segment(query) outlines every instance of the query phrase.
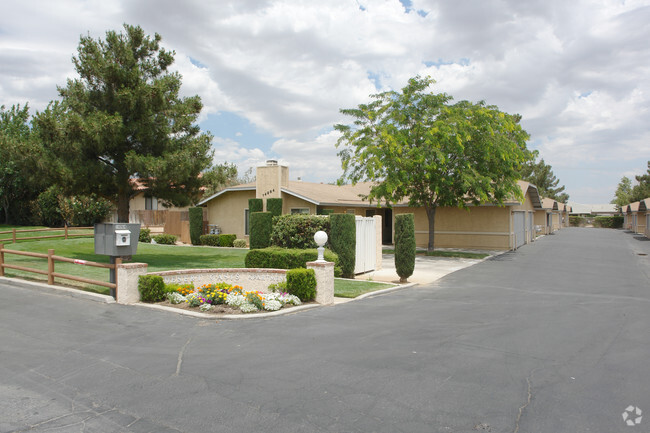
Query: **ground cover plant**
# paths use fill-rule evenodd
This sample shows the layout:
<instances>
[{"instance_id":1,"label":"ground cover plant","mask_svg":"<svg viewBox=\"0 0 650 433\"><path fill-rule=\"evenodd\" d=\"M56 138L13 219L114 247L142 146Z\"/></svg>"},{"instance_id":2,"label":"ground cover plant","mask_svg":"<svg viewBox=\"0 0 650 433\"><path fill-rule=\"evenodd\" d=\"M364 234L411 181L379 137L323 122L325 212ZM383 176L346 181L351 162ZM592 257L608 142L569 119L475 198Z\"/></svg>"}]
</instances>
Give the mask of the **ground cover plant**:
<instances>
[{"instance_id":1,"label":"ground cover plant","mask_svg":"<svg viewBox=\"0 0 650 433\"><path fill-rule=\"evenodd\" d=\"M434 257L460 258L477 259L481 259L485 258L489 256L489 254L483 253L477 253L458 251L445 251L437 250L433 251L417 250L415 255L424 255ZM383 249L383 254L394 254L394 249Z\"/></svg>"},{"instance_id":2,"label":"ground cover plant","mask_svg":"<svg viewBox=\"0 0 650 433\"><path fill-rule=\"evenodd\" d=\"M389 288L396 287L395 284L381 282L357 280L345 279L336 278L335 281L335 296L345 298L355 298L361 295L372 292Z\"/></svg>"}]
</instances>

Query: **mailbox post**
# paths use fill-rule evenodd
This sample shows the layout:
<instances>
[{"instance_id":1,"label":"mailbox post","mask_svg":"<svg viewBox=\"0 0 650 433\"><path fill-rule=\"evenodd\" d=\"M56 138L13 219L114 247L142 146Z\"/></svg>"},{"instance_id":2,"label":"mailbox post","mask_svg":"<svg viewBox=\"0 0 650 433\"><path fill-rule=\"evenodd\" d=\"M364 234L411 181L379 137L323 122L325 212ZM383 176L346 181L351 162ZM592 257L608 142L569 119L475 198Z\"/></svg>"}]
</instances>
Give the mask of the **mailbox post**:
<instances>
[{"instance_id":1,"label":"mailbox post","mask_svg":"<svg viewBox=\"0 0 650 433\"><path fill-rule=\"evenodd\" d=\"M101 223L94 226L94 238L95 254L106 255L110 256L110 263L115 265L115 258L120 257L136 255L140 229L140 224L126 223ZM110 282L115 284L116 280L115 269L110 269ZM111 288L111 296L116 297L115 290Z\"/></svg>"}]
</instances>

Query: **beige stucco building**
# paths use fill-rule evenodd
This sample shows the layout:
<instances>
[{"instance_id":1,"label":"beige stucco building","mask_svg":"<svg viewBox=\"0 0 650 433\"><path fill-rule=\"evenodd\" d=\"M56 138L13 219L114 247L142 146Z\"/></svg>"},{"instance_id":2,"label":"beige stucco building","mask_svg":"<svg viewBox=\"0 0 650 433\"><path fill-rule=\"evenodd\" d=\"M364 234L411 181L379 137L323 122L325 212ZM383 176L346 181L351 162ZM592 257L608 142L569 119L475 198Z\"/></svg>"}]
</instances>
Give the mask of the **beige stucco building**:
<instances>
[{"instance_id":1,"label":"beige stucco building","mask_svg":"<svg viewBox=\"0 0 650 433\"><path fill-rule=\"evenodd\" d=\"M289 179L289 168L269 160L266 165L257 168L256 181L253 183L229 187L203 200L198 204L207 207L208 223L217 226L221 232L236 234L238 238L248 239L248 201L251 197L264 199L264 211L267 198L283 198L282 214L318 214L325 210L330 210L335 213L346 213L362 216L380 215L382 219L382 238L384 245L393 243L394 215L402 213L413 213L415 218L416 243L420 248L428 245L428 219L424 209L409 207L406 202L381 207L363 200L361 196L368 193L371 185L367 183L341 186L327 184L303 182ZM536 186L520 180L519 185L525 198L522 202L515 200L508 201L502 206L490 205L471 206L467 209L438 207L435 218L435 246L443 248L506 250L516 248L534 239L534 212L542 207Z\"/></svg>"}]
</instances>

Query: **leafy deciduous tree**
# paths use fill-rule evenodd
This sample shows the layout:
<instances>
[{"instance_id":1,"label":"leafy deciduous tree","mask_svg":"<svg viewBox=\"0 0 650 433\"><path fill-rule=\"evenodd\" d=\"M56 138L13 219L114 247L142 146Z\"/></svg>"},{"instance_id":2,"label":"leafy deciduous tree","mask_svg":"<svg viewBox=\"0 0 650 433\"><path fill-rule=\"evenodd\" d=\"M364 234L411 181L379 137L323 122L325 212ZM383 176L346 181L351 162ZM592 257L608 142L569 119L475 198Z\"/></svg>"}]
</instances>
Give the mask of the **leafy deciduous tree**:
<instances>
[{"instance_id":1,"label":"leafy deciduous tree","mask_svg":"<svg viewBox=\"0 0 650 433\"><path fill-rule=\"evenodd\" d=\"M623 177L618 185L616 190L614 199L609 203L615 204L618 211L620 211L622 206L629 204L631 201L632 187L631 180L627 177Z\"/></svg>"},{"instance_id":2,"label":"leafy deciduous tree","mask_svg":"<svg viewBox=\"0 0 650 433\"><path fill-rule=\"evenodd\" d=\"M640 201L650 197L650 160L647 164L648 168L646 174L637 176L635 178L638 184L633 187L631 192L630 201L633 202Z\"/></svg>"},{"instance_id":3,"label":"leafy deciduous tree","mask_svg":"<svg viewBox=\"0 0 650 433\"><path fill-rule=\"evenodd\" d=\"M55 102L36 117L40 137L47 149L62 161L66 169L65 185L70 193L77 194L97 193L116 202L119 222L129 222L129 200L135 192L132 180L136 177L146 186L151 194L172 205L185 206L196 200L201 184L199 173L209 166L211 158L210 145L212 136L201 132L195 122L202 108L199 96L180 98L181 75L167 71L174 61L174 53L160 47L161 38L157 33L152 39L140 28L124 24L124 34L108 30L105 40L95 40L88 36L81 37L77 56L72 59L79 78L67 81L66 87L58 87L62 102Z\"/></svg>"},{"instance_id":4,"label":"leafy deciduous tree","mask_svg":"<svg viewBox=\"0 0 650 433\"><path fill-rule=\"evenodd\" d=\"M529 137L519 124L520 116L505 113L483 102L473 103L464 100L450 106L451 96L443 93L435 94L426 91L435 81L417 76L411 79L401 92L390 91L372 95L373 102L340 112L355 118L353 126L339 124L334 127L342 134L336 146L344 147L339 153L344 171L342 178L352 182L369 181L376 182L365 199L394 203L407 199L410 206L425 208L428 217L429 227L428 251L434 250L434 225L436 209L441 206L467 207L469 203L502 203L511 197L522 198L522 193L517 183L521 166L530 156L525 143Z\"/></svg>"}]
</instances>

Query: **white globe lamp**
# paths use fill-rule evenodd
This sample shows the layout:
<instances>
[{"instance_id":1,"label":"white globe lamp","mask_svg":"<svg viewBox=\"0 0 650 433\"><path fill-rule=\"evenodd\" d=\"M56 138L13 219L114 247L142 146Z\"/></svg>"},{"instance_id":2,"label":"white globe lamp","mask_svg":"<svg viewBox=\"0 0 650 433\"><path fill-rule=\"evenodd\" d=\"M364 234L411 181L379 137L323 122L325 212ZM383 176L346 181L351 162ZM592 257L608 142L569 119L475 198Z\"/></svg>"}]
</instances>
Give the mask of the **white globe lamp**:
<instances>
[{"instance_id":1,"label":"white globe lamp","mask_svg":"<svg viewBox=\"0 0 650 433\"><path fill-rule=\"evenodd\" d=\"M328 239L327 233L323 231L317 231L314 236L314 240L318 246L317 250L318 252L318 257L316 261L319 262L325 262L324 255L324 246Z\"/></svg>"}]
</instances>

